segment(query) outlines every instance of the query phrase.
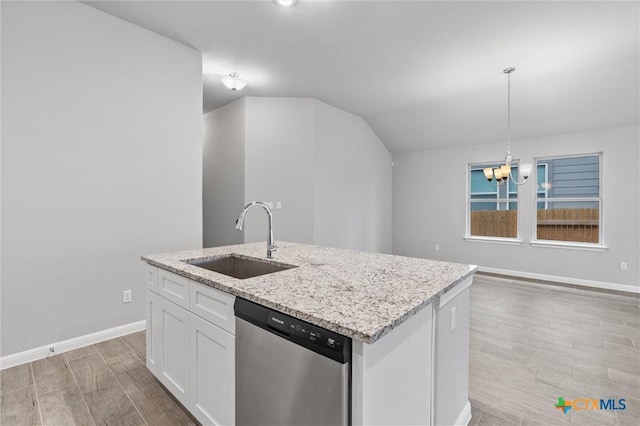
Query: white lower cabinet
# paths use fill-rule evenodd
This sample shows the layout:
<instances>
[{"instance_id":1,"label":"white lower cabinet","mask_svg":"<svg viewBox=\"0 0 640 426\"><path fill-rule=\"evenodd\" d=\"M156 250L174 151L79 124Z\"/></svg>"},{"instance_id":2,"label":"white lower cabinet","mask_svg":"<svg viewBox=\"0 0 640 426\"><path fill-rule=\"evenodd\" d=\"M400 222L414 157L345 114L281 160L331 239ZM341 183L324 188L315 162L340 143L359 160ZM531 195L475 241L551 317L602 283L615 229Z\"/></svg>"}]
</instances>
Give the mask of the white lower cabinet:
<instances>
[{"instance_id":1,"label":"white lower cabinet","mask_svg":"<svg viewBox=\"0 0 640 426\"><path fill-rule=\"evenodd\" d=\"M159 297L155 295L152 291L147 290L146 295L146 363L147 367L155 376L159 376L160 367L159 366L159 358L161 337L160 316L160 309L158 302Z\"/></svg>"},{"instance_id":2,"label":"white lower cabinet","mask_svg":"<svg viewBox=\"0 0 640 426\"><path fill-rule=\"evenodd\" d=\"M162 292L147 291L146 311L147 319L147 367L160 381L191 413L202 425L235 425L235 318L233 314L234 296L159 269L158 276L162 276L165 283L180 282L186 290L179 293L188 296L178 299L182 307L165 297Z\"/></svg>"},{"instance_id":3,"label":"white lower cabinet","mask_svg":"<svg viewBox=\"0 0 640 426\"><path fill-rule=\"evenodd\" d=\"M191 403L190 411L199 422L208 425L231 425L235 423L235 336L191 313L190 339Z\"/></svg>"},{"instance_id":4,"label":"white lower cabinet","mask_svg":"<svg viewBox=\"0 0 640 426\"><path fill-rule=\"evenodd\" d=\"M467 424L471 417L471 408L468 398L469 335L469 322L470 286L472 282L472 276L442 295L436 303L435 354L434 409L435 409L434 424L439 425L454 425Z\"/></svg>"},{"instance_id":5,"label":"white lower cabinet","mask_svg":"<svg viewBox=\"0 0 640 426\"><path fill-rule=\"evenodd\" d=\"M147 354L148 359L153 361L147 363L153 365L150 369L167 389L185 406L189 406L189 319L189 312L185 309L166 299L148 290L147 295L151 310L150 328L152 341L151 354Z\"/></svg>"}]
</instances>

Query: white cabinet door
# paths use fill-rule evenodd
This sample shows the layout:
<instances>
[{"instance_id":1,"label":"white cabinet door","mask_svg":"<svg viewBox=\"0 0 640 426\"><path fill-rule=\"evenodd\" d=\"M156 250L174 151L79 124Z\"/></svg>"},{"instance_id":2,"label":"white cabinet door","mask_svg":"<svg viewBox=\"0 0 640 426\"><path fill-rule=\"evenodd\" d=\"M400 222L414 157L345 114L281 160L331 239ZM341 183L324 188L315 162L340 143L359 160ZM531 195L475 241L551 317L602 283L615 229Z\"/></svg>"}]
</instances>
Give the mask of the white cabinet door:
<instances>
[{"instance_id":1,"label":"white cabinet door","mask_svg":"<svg viewBox=\"0 0 640 426\"><path fill-rule=\"evenodd\" d=\"M152 327L160 329L158 333L152 333L158 340L158 353L155 354L156 376L184 406L189 407L189 312L181 307L162 297L157 296L151 293L151 301L155 300L158 306L158 317Z\"/></svg>"},{"instance_id":2,"label":"white cabinet door","mask_svg":"<svg viewBox=\"0 0 640 426\"><path fill-rule=\"evenodd\" d=\"M191 400L190 411L202 425L235 425L235 336L191 313L190 324L190 338Z\"/></svg>"},{"instance_id":3,"label":"white cabinet door","mask_svg":"<svg viewBox=\"0 0 640 426\"><path fill-rule=\"evenodd\" d=\"M161 298L151 291L147 289L146 296L146 363L147 367L154 375L158 376L160 373L160 365L159 360L161 345L162 333L160 319L160 308L158 300Z\"/></svg>"}]
</instances>

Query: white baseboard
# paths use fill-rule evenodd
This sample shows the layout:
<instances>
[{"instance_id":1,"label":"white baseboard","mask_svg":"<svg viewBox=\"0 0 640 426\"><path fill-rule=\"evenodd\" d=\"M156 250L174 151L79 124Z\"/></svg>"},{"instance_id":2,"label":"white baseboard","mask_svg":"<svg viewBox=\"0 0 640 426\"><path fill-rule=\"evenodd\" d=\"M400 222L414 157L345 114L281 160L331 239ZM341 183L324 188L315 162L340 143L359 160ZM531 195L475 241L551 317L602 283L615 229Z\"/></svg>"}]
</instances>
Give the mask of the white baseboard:
<instances>
[{"instance_id":1,"label":"white baseboard","mask_svg":"<svg viewBox=\"0 0 640 426\"><path fill-rule=\"evenodd\" d=\"M582 287L587 287L612 290L638 294L640 291L640 287L637 286L613 283L573 278L526 272L501 269L481 266L478 270L481 272L525 278L546 281L550 281L565 284L570 284Z\"/></svg>"},{"instance_id":2,"label":"white baseboard","mask_svg":"<svg viewBox=\"0 0 640 426\"><path fill-rule=\"evenodd\" d=\"M463 409L456 420L455 423L456 426L467 426L471 420L472 417L471 412L471 406L469 401L467 399L467 401Z\"/></svg>"},{"instance_id":3,"label":"white baseboard","mask_svg":"<svg viewBox=\"0 0 640 426\"><path fill-rule=\"evenodd\" d=\"M8 368L36 360L45 358L51 354L51 348L53 348L55 354L61 353L114 338L146 329L146 320L142 320L137 322L131 323L105 330L54 343L25 351L5 356L0 358L0 370Z\"/></svg>"}]
</instances>

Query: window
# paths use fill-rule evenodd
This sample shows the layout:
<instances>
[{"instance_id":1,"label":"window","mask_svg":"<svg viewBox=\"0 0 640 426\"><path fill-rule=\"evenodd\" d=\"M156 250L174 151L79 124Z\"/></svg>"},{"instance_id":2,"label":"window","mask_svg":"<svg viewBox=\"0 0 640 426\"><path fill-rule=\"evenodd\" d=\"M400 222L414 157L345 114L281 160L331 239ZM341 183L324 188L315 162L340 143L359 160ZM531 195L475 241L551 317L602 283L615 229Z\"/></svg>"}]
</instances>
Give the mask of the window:
<instances>
[{"instance_id":1,"label":"window","mask_svg":"<svg viewBox=\"0 0 640 426\"><path fill-rule=\"evenodd\" d=\"M496 181L489 182L485 177L483 171L484 167L500 167L499 163L475 164L469 166L469 211L468 236L482 237L517 238L517 206L518 186L509 180L501 185L496 185ZM518 178L517 162L512 162L512 172L514 179Z\"/></svg>"},{"instance_id":2,"label":"window","mask_svg":"<svg viewBox=\"0 0 640 426\"><path fill-rule=\"evenodd\" d=\"M601 161L601 154L591 155L555 158L537 159L536 164L537 184L536 197L537 215L536 213L535 239L576 243L602 244L600 167Z\"/></svg>"}]
</instances>

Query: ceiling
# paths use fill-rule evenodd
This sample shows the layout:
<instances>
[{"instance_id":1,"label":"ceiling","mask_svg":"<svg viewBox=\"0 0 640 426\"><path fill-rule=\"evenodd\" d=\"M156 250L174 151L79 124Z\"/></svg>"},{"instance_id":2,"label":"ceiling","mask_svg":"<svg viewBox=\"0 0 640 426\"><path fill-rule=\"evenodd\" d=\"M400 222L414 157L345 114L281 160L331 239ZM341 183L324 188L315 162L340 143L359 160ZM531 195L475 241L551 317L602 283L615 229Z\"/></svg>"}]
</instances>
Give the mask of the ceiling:
<instances>
[{"instance_id":1,"label":"ceiling","mask_svg":"<svg viewBox=\"0 0 640 426\"><path fill-rule=\"evenodd\" d=\"M92 1L87 4L203 52L204 113L244 96L313 97L364 118L392 153L424 150L449 146L501 141L506 137L506 78L502 68L517 67L512 77L512 137L516 139L639 123L639 79L639 2L518 2L348 1L300 0L294 7L284 8L271 1ZM221 77L237 71L249 84L242 92L231 92L220 83Z\"/></svg>"}]
</instances>

